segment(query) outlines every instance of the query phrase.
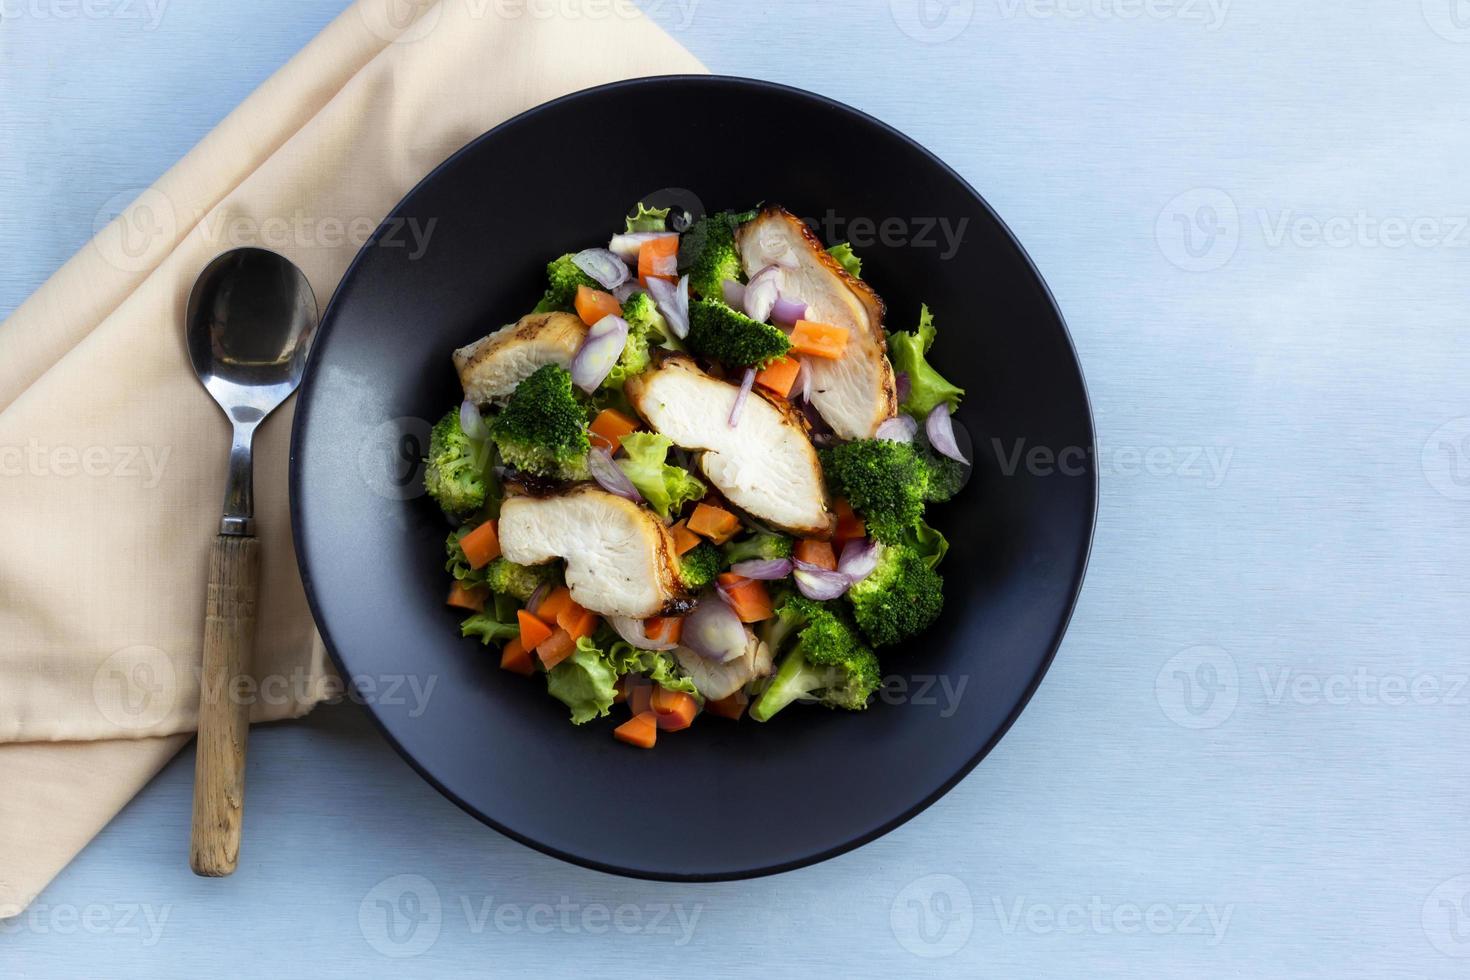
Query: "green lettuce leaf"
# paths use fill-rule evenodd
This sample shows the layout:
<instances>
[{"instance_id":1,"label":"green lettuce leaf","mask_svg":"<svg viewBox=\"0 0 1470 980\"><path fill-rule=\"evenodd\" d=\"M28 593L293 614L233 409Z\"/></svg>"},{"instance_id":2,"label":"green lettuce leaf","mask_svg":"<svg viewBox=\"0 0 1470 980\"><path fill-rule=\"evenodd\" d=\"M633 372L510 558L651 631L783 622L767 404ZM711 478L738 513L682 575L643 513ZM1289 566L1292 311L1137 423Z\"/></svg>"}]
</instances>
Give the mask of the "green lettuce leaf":
<instances>
[{"instance_id":1,"label":"green lettuce leaf","mask_svg":"<svg viewBox=\"0 0 1470 980\"><path fill-rule=\"evenodd\" d=\"M849 242L843 242L833 246L827 250L849 274L856 278L861 278L862 261L854 252Z\"/></svg>"},{"instance_id":2,"label":"green lettuce leaf","mask_svg":"<svg viewBox=\"0 0 1470 980\"><path fill-rule=\"evenodd\" d=\"M676 511L686 503L704 496L706 489L702 482L682 468L666 464L667 453L673 441L665 436L653 433L634 433L622 438L621 445L628 457L615 461L653 509L665 522L669 519L671 510Z\"/></svg>"},{"instance_id":3,"label":"green lettuce leaf","mask_svg":"<svg viewBox=\"0 0 1470 980\"><path fill-rule=\"evenodd\" d=\"M609 665L620 675L632 674L647 677L656 684L670 691L679 691L689 694L702 704L704 699L699 693L692 679L685 675L672 655L668 652L652 651L636 648L625 641L620 640L611 645L608 656Z\"/></svg>"},{"instance_id":4,"label":"green lettuce leaf","mask_svg":"<svg viewBox=\"0 0 1470 980\"><path fill-rule=\"evenodd\" d=\"M964 391L947 380L927 362L926 354L932 345L936 334L932 316L927 305L923 305L918 328L914 332L898 331L889 337L889 356L895 370L905 372L909 379L909 394L900 406L901 411L914 417L922 426L931 411L941 403L949 403L951 410L957 408Z\"/></svg>"},{"instance_id":5,"label":"green lettuce leaf","mask_svg":"<svg viewBox=\"0 0 1470 980\"><path fill-rule=\"evenodd\" d=\"M667 230L666 223L671 209L666 207L661 209L649 208L640 200L635 214L626 219L626 232L630 233L645 232L662 232Z\"/></svg>"},{"instance_id":6,"label":"green lettuce leaf","mask_svg":"<svg viewBox=\"0 0 1470 980\"><path fill-rule=\"evenodd\" d=\"M920 519L904 531L902 542L921 556L930 569L936 569L949 550L949 543L943 534Z\"/></svg>"},{"instance_id":7,"label":"green lettuce leaf","mask_svg":"<svg viewBox=\"0 0 1470 980\"><path fill-rule=\"evenodd\" d=\"M615 685L618 675L610 665L604 653L587 636L578 640L576 651L547 673L548 692L570 708L572 723L578 725L609 714L616 697Z\"/></svg>"}]
</instances>

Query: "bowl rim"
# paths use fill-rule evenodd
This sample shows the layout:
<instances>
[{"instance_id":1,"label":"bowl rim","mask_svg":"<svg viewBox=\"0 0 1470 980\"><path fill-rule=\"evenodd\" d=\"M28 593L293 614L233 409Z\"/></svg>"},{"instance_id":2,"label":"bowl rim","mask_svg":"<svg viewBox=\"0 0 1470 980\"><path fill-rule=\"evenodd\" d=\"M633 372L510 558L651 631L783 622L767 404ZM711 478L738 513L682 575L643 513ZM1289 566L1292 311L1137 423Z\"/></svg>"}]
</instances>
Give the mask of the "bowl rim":
<instances>
[{"instance_id":1,"label":"bowl rim","mask_svg":"<svg viewBox=\"0 0 1470 980\"><path fill-rule=\"evenodd\" d=\"M1090 504L1086 537L1070 583L1070 597L1041 662L1012 711L975 754L930 793L882 825L826 849L792 860L736 871L705 873L672 873L625 867L546 844L508 827L474 807L435 777L400 743L368 702L362 706L388 744L422 779L466 813L505 836L546 855L590 870L641 880L673 882L716 882L753 879L809 867L860 848L907 823L947 794L999 744L1031 701L1056 657L1080 599L1095 539L1099 502L1099 474L1095 462L1088 466L1087 492ZM767 92L811 102L828 111L853 116L910 146L960 185L992 219L1032 274L1056 317L1079 387L1086 416L1086 442L1090 460L1096 460L1096 428L1090 395L1078 352L1062 310L1041 272L1017 236L979 191L939 156L888 123L841 101L795 86L737 75L684 73L633 77L578 90L526 109L473 138L436 165L396 202L342 273L318 325L318 342L334 327L342 289L406 203L463 156L517 123L570 102L619 90L690 84ZM305 420L308 416L322 344L314 344L294 406L288 465L289 508L294 551L313 623L333 664L350 687L352 675L319 614L317 596L307 562L302 523L300 454Z\"/></svg>"}]
</instances>

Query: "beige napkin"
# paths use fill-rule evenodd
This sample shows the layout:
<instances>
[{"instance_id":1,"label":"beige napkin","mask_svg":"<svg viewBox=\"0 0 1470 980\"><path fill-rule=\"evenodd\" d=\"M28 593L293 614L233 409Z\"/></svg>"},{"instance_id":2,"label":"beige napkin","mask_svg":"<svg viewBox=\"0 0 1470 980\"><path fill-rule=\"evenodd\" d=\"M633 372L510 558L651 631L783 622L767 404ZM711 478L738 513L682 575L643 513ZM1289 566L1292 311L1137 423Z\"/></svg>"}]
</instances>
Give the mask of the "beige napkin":
<instances>
[{"instance_id":1,"label":"beige napkin","mask_svg":"<svg viewBox=\"0 0 1470 980\"><path fill-rule=\"evenodd\" d=\"M0 744L0 833L0 918L17 914L184 743L195 725L207 551L219 519L228 425L193 377L183 343L182 312L193 279L213 255L240 244L274 248L302 266L324 306L359 245L389 208L429 170L470 139L520 111L572 91L630 76L704 71L698 62L624 0L581 6L477 0L359 0L257 91L0 326ZM333 678L305 604L291 546L286 497L290 404L262 427L256 441L256 521L264 552L255 674L276 679L252 708L255 721L299 716L332 691Z\"/></svg>"}]
</instances>

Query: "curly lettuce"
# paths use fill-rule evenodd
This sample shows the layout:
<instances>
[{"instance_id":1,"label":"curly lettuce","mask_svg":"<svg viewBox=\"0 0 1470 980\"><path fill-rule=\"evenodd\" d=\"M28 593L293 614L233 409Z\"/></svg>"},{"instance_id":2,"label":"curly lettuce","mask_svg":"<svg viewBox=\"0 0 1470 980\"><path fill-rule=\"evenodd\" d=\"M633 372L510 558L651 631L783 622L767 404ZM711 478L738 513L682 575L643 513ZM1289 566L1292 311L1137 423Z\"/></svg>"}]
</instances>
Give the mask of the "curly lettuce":
<instances>
[{"instance_id":1,"label":"curly lettuce","mask_svg":"<svg viewBox=\"0 0 1470 980\"><path fill-rule=\"evenodd\" d=\"M584 637L577 641L577 650L547 673L548 692L567 706L571 712L571 722L578 725L609 714L616 698L616 684L618 676L605 655L590 638Z\"/></svg>"},{"instance_id":2,"label":"curly lettuce","mask_svg":"<svg viewBox=\"0 0 1470 980\"><path fill-rule=\"evenodd\" d=\"M829 248L827 251L836 259L846 272L855 278L861 278L862 260L855 254L850 243L843 242Z\"/></svg>"},{"instance_id":3,"label":"curly lettuce","mask_svg":"<svg viewBox=\"0 0 1470 980\"><path fill-rule=\"evenodd\" d=\"M930 309L925 304L921 310L920 322L914 332L896 331L889 338L889 356L894 369L907 374L909 381L909 393L900 406L902 412L922 421L941 403L948 403L951 409L956 409L965 390L952 384L928 363L926 356L935 339L936 331Z\"/></svg>"},{"instance_id":4,"label":"curly lettuce","mask_svg":"<svg viewBox=\"0 0 1470 980\"><path fill-rule=\"evenodd\" d=\"M616 460L619 466L653 509L665 521L686 503L702 498L706 491L705 485L686 470L666 463L667 454L673 441L666 436L654 433L633 433L622 438L621 445L628 458Z\"/></svg>"}]
</instances>

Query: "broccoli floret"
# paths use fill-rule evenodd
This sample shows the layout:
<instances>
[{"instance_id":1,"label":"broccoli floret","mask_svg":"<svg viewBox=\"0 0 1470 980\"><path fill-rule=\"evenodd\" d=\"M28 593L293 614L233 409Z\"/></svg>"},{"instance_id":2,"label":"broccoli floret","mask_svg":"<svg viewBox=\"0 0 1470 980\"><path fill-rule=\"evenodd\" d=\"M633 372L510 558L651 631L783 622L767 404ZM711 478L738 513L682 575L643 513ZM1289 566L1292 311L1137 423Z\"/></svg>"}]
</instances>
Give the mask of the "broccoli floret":
<instances>
[{"instance_id":1,"label":"broccoli floret","mask_svg":"<svg viewBox=\"0 0 1470 980\"><path fill-rule=\"evenodd\" d=\"M637 432L621 438L621 447L627 457L616 460L617 464L656 513L666 521L689 501L700 499L706 492L705 485L685 469L665 463L672 441L669 437L653 433Z\"/></svg>"},{"instance_id":2,"label":"broccoli floret","mask_svg":"<svg viewBox=\"0 0 1470 980\"><path fill-rule=\"evenodd\" d=\"M956 460L928 451L922 455L928 474L924 500L932 502L944 502L953 498L967 483L971 472L971 467Z\"/></svg>"},{"instance_id":3,"label":"broccoli floret","mask_svg":"<svg viewBox=\"0 0 1470 980\"><path fill-rule=\"evenodd\" d=\"M484 580L492 592L513 597L525 603L541 585L554 579L557 573L555 565L523 566L502 557L496 559L484 568Z\"/></svg>"},{"instance_id":4,"label":"broccoli floret","mask_svg":"<svg viewBox=\"0 0 1470 980\"><path fill-rule=\"evenodd\" d=\"M646 335L653 333L663 335L666 331L666 321L658 311L655 301L647 292L639 291L631 294L622 306L622 318L629 323L630 334L639 333Z\"/></svg>"},{"instance_id":5,"label":"broccoli floret","mask_svg":"<svg viewBox=\"0 0 1470 980\"><path fill-rule=\"evenodd\" d=\"M622 353L618 361L601 385L602 390L621 389L627 379L646 371L651 362L651 348L655 341L661 341L665 327L665 321L658 312L652 299L647 293L639 292L631 295L623 305L622 317L629 325L629 333Z\"/></svg>"},{"instance_id":6,"label":"broccoli floret","mask_svg":"<svg viewBox=\"0 0 1470 980\"><path fill-rule=\"evenodd\" d=\"M564 479L585 479L588 473L586 459L591 446L587 430L588 411L573 393L571 375L559 365L547 364L539 368L518 385L507 404L491 424L491 433L503 460L510 466L541 476Z\"/></svg>"},{"instance_id":7,"label":"broccoli floret","mask_svg":"<svg viewBox=\"0 0 1470 980\"><path fill-rule=\"evenodd\" d=\"M724 557L721 551L710 542L702 542L680 557L681 577L686 588L691 592L700 590L712 583L724 566Z\"/></svg>"},{"instance_id":8,"label":"broccoli floret","mask_svg":"<svg viewBox=\"0 0 1470 980\"><path fill-rule=\"evenodd\" d=\"M922 518L929 472L923 460L911 444L881 439L862 439L839 445L823 453L824 472L838 494L847 497L855 510L863 515L872 536L886 543L899 543L906 528Z\"/></svg>"},{"instance_id":9,"label":"broccoli floret","mask_svg":"<svg viewBox=\"0 0 1470 980\"><path fill-rule=\"evenodd\" d=\"M583 286L598 290L603 289L599 283L576 266L572 261L573 253L567 253L549 263L547 267L548 287L542 299L533 310L538 313L556 311L574 312L574 303L578 287Z\"/></svg>"},{"instance_id":10,"label":"broccoli floret","mask_svg":"<svg viewBox=\"0 0 1470 980\"><path fill-rule=\"evenodd\" d=\"M793 540L783 535L769 532L759 532L740 540L733 540L724 545L724 558L731 563L755 559L777 559L790 558L793 550Z\"/></svg>"},{"instance_id":11,"label":"broccoli floret","mask_svg":"<svg viewBox=\"0 0 1470 980\"><path fill-rule=\"evenodd\" d=\"M791 594L778 607L776 619L767 622L763 638L775 655L795 637L774 677L749 710L750 718L763 723L798 698L812 698L829 707L861 711L881 682L878 659L838 609Z\"/></svg>"},{"instance_id":12,"label":"broccoli floret","mask_svg":"<svg viewBox=\"0 0 1470 980\"><path fill-rule=\"evenodd\" d=\"M679 269L687 270L691 288L697 295L705 297L722 297L725 280L740 281L742 269L734 237L735 228L755 217L754 211L742 213L722 212L699 218L682 237L680 246Z\"/></svg>"},{"instance_id":13,"label":"broccoli floret","mask_svg":"<svg viewBox=\"0 0 1470 980\"><path fill-rule=\"evenodd\" d=\"M756 321L719 300L705 298L693 301L690 307L690 329L686 342L691 350L731 367L746 368L762 368L787 353L791 346L789 338L777 327Z\"/></svg>"},{"instance_id":14,"label":"broccoli floret","mask_svg":"<svg viewBox=\"0 0 1470 980\"><path fill-rule=\"evenodd\" d=\"M484 474L487 449L469 438L462 429L458 410L451 410L432 428L424 478L426 489L449 517L462 517L480 509L486 502L487 486Z\"/></svg>"},{"instance_id":15,"label":"broccoli floret","mask_svg":"<svg viewBox=\"0 0 1470 980\"><path fill-rule=\"evenodd\" d=\"M626 232L630 233L645 232L662 232L666 230L667 219L672 208L650 208L640 201L634 214L626 218Z\"/></svg>"},{"instance_id":16,"label":"broccoli floret","mask_svg":"<svg viewBox=\"0 0 1470 980\"><path fill-rule=\"evenodd\" d=\"M847 594L859 626L875 647L895 644L924 630L938 618L943 606L943 582L941 577L920 554L905 545L881 546L877 565L868 576L851 586Z\"/></svg>"},{"instance_id":17,"label":"broccoli floret","mask_svg":"<svg viewBox=\"0 0 1470 980\"><path fill-rule=\"evenodd\" d=\"M843 242L829 248L827 251L836 259L846 272L855 278L861 278L862 261L854 252L849 242Z\"/></svg>"},{"instance_id":18,"label":"broccoli floret","mask_svg":"<svg viewBox=\"0 0 1470 980\"><path fill-rule=\"evenodd\" d=\"M927 362L926 354L932 345L936 334L932 315L926 305L922 307L919 325L914 332L897 331L890 335L888 344L890 360L895 371L905 372L909 381L909 392L901 405L901 410L922 422L937 405L948 402L952 411L957 407L964 390L950 383Z\"/></svg>"}]
</instances>

